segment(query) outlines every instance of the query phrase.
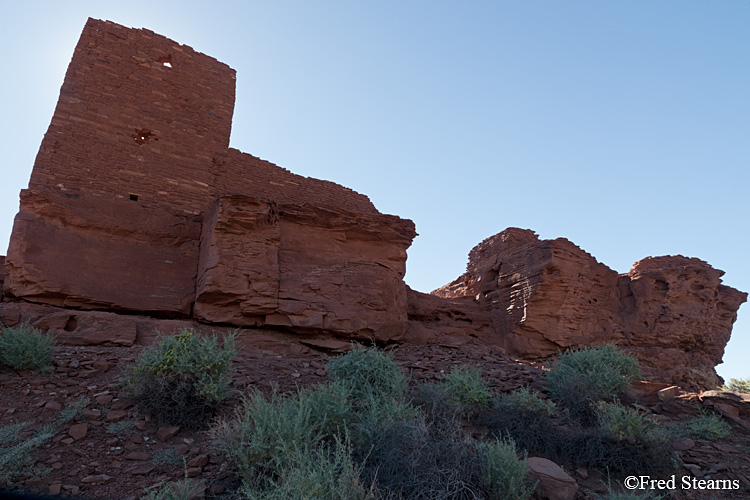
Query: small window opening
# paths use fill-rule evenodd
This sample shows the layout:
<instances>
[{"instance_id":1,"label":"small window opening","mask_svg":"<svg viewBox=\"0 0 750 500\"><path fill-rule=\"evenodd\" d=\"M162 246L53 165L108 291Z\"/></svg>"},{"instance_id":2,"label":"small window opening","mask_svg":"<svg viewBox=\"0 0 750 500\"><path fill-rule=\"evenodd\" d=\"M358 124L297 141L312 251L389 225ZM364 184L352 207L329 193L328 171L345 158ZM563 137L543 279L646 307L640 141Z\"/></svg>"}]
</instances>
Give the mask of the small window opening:
<instances>
[{"instance_id":1,"label":"small window opening","mask_svg":"<svg viewBox=\"0 0 750 500\"><path fill-rule=\"evenodd\" d=\"M149 141L154 135L149 129L135 129L135 134L132 135L132 137L136 143L140 145L145 143Z\"/></svg>"},{"instance_id":2,"label":"small window opening","mask_svg":"<svg viewBox=\"0 0 750 500\"><path fill-rule=\"evenodd\" d=\"M171 68L173 68L171 55L167 55L167 56L162 57L159 61L164 67Z\"/></svg>"},{"instance_id":3,"label":"small window opening","mask_svg":"<svg viewBox=\"0 0 750 500\"><path fill-rule=\"evenodd\" d=\"M139 196L135 194L130 194L129 197L130 200L134 201L138 201Z\"/></svg>"}]
</instances>

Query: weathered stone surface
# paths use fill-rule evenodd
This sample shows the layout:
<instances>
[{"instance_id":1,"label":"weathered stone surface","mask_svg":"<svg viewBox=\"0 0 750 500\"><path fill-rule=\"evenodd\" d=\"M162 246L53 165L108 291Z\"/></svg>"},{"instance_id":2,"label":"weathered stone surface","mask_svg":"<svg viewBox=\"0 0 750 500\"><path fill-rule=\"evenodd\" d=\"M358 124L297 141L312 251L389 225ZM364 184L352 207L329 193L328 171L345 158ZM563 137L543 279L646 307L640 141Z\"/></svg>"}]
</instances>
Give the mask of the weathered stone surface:
<instances>
[{"instance_id":1,"label":"weathered stone surface","mask_svg":"<svg viewBox=\"0 0 750 500\"><path fill-rule=\"evenodd\" d=\"M48 331L54 334L57 342L72 345L112 345L129 346L134 344L136 340L136 322L133 317L120 315L108 312L65 309L51 306L21 302L2 302L0 306L0 320L7 326L12 327L22 323L28 323L44 332Z\"/></svg>"},{"instance_id":2,"label":"weathered stone surface","mask_svg":"<svg viewBox=\"0 0 750 500\"><path fill-rule=\"evenodd\" d=\"M630 273L619 275L564 238L541 240L530 230L510 228L478 244L470 253L466 273L453 282L433 292L437 296L447 298L472 297L490 317L493 331L510 353L527 357L547 357L569 347L615 342L634 354L644 367L647 376L688 388L713 388L720 382L713 367L719 364L739 307L747 299L747 294L721 284L722 271L714 269L705 262L680 256L648 258L636 263Z\"/></svg>"},{"instance_id":3,"label":"weathered stone surface","mask_svg":"<svg viewBox=\"0 0 750 500\"><path fill-rule=\"evenodd\" d=\"M629 348L640 360L647 374L659 380L671 381L682 387L712 389L722 384L713 367L720 364L740 305L747 300L747 294L721 284L723 272L696 258L678 256L647 258L636 263L627 275L620 276L620 313Z\"/></svg>"},{"instance_id":4,"label":"weathered stone surface","mask_svg":"<svg viewBox=\"0 0 750 500\"><path fill-rule=\"evenodd\" d=\"M408 318L409 322L404 342L415 344L424 344L437 341L450 343L452 339L461 338L481 339L483 343L491 343L496 346L502 344L502 337L492 334L491 324L488 316L471 297L461 297L453 299L443 299L436 296L415 291L407 287Z\"/></svg>"},{"instance_id":5,"label":"weathered stone surface","mask_svg":"<svg viewBox=\"0 0 750 500\"><path fill-rule=\"evenodd\" d=\"M325 330L361 338L372 338L382 341L401 339L406 329L406 288L403 282L407 249L415 235L413 223L393 216L361 214L339 209L274 203L245 196L222 196L214 210L207 218L203 231L195 312L196 318L207 322L257 326L266 325L283 326L299 332Z\"/></svg>"},{"instance_id":6,"label":"weathered stone surface","mask_svg":"<svg viewBox=\"0 0 750 500\"><path fill-rule=\"evenodd\" d=\"M547 459L538 457L530 457L527 461L529 471L532 477L539 482L537 488L537 492L544 498L551 500L572 500L575 496L578 490L578 483L559 466L553 462Z\"/></svg>"},{"instance_id":7,"label":"weathered stone surface","mask_svg":"<svg viewBox=\"0 0 750 500\"><path fill-rule=\"evenodd\" d=\"M16 217L6 262L8 275L5 281L6 300L12 297L64 307L152 312L188 317L194 295L200 221L196 217L156 208L137 202L82 195L72 197L50 192L24 190L21 194L21 209Z\"/></svg>"}]
</instances>

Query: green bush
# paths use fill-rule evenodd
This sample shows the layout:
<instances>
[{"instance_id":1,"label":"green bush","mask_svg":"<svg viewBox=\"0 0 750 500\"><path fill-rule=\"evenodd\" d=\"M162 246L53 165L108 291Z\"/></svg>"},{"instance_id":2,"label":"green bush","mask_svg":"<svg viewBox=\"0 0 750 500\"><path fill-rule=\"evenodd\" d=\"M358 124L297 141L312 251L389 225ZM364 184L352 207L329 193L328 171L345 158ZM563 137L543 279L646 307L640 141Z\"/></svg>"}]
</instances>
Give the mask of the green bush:
<instances>
[{"instance_id":1,"label":"green bush","mask_svg":"<svg viewBox=\"0 0 750 500\"><path fill-rule=\"evenodd\" d=\"M91 400L87 397L82 397L79 401L71 405L67 405L61 412L57 420L57 424L63 424L75 419L79 418L82 411L87 407Z\"/></svg>"},{"instance_id":2,"label":"green bush","mask_svg":"<svg viewBox=\"0 0 750 500\"><path fill-rule=\"evenodd\" d=\"M148 492L145 496L141 497L141 500L189 500L196 497L200 493L199 486L196 480L186 478L181 481L173 483L162 483Z\"/></svg>"},{"instance_id":3,"label":"green bush","mask_svg":"<svg viewBox=\"0 0 750 500\"><path fill-rule=\"evenodd\" d=\"M485 408L489 405L491 394L489 387L482 377L479 368L466 366L453 367L443 381L445 392L461 409L464 414L469 414L479 409Z\"/></svg>"},{"instance_id":4,"label":"green bush","mask_svg":"<svg viewBox=\"0 0 750 500\"><path fill-rule=\"evenodd\" d=\"M196 335L192 330L183 329L177 334L161 338L155 345L145 349L137 361L135 367L129 371L123 383L126 397L134 400L140 410L153 416L158 423L181 426L190 428L205 425L228 395L228 389L231 379L231 360L235 353L234 344L234 335L226 336L221 346L216 337Z\"/></svg>"},{"instance_id":5,"label":"green bush","mask_svg":"<svg viewBox=\"0 0 750 500\"><path fill-rule=\"evenodd\" d=\"M497 403L496 407L503 410L516 409L529 416L535 415L552 418L556 412L556 406L553 401L545 400L540 397L538 392L532 392L526 387L522 387L512 392L504 394Z\"/></svg>"},{"instance_id":6,"label":"green bush","mask_svg":"<svg viewBox=\"0 0 750 500\"><path fill-rule=\"evenodd\" d=\"M28 476L43 475L45 471L32 466L31 455L33 451L55 435L55 429L49 425L38 428L30 438L23 439L19 436L19 432L30 423L24 422L0 428L0 484L11 486L18 480Z\"/></svg>"},{"instance_id":7,"label":"green bush","mask_svg":"<svg viewBox=\"0 0 750 500\"><path fill-rule=\"evenodd\" d=\"M310 422L321 434L324 439L339 438L343 437L354 419L354 415L350 392L347 385L338 380L318 386L313 389L302 389L298 396L301 400L301 406L309 411Z\"/></svg>"},{"instance_id":8,"label":"green bush","mask_svg":"<svg viewBox=\"0 0 750 500\"><path fill-rule=\"evenodd\" d=\"M731 427L723 418L716 414L711 414L703 412L700 416L696 417L687 423L687 430L689 434L699 439L707 441L713 441L725 438L731 434Z\"/></svg>"},{"instance_id":9,"label":"green bush","mask_svg":"<svg viewBox=\"0 0 750 500\"><path fill-rule=\"evenodd\" d=\"M408 422L415 417L415 408L402 398L393 399L371 396L362 401L354 411L351 432L353 442L360 450L368 450L379 437L383 430L394 424Z\"/></svg>"},{"instance_id":10,"label":"green bush","mask_svg":"<svg viewBox=\"0 0 750 500\"><path fill-rule=\"evenodd\" d=\"M741 393L750 394L750 379L735 379L733 378L729 380L728 385L724 386L722 389L733 392Z\"/></svg>"},{"instance_id":11,"label":"green bush","mask_svg":"<svg viewBox=\"0 0 750 500\"><path fill-rule=\"evenodd\" d=\"M631 438L643 440L650 439L653 435L658 424L641 413L634 409L624 407L616 403L612 403L601 401L597 406L600 427L620 439Z\"/></svg>"},{"instance_id":12,"label":"green bush","mask_svg":"<svg viewBox=\"0 0 750 500\"><path fill-rule=\"evenodd\" d=\"M585 425L593 425L596 421L596 403L600 401L615 401L622 395L629 384L640 378L640 370L637 360L621 351L613 343L595 347L569 350L562 354L547 374L547 383L550 394L579 421Z\"/></svg>"},{"instance_id":13,"label":"green bush","mask_svg":"<svg viewBox=\"0 0 750 500\"><path fill-rule=\"evenodd\" d=\"M481 450L484 464L485 480L490 489L492 500L524 500L530 498L535 488L535 484L530 479L525 455L519 460L515 442L510 437L501 440L497 439L489 443L481 444Z\"/></svg>"},{"instance_id":14,"label":"green bush","mask_svg":"<svg viewBox=\"0 0 750 500\"><path fill-rule=\"evenodd\" d=\"M54 337L27 324L23 324L13 328L2 327L0 335L0 362L15 370L26 370L49 371L51 367L55 344Z\"/></svg>"},{"instance_id":15,"label":"green bush","mask_svg":"<svg viewBox=\"0 0 750 500\"><path fill-rule=\"evenodd\" d=\"M481 458L474 442L465 438L457 420L451 427L429 425L422 414L410 421L393 422L387 426L383 427L362 459L364 463L363 476L371 481L376 480L379 491L389 498L445 500L485 498L489 488L485 483Z\"/></svg>"},{"instance_id":16,"label":"green bush","mask_svg":"<svg viewBox=\"0 0 750 500\"><path fill-rule=\"evenodd\" d=\"M269 480L266 484L245 482L242 493L249 500L295 500L301 498L313 500L367 500L374 499L373 488L366 488L361 481L361 467L354 464L349 443L336 439L330 448L299 448L291 455L287 456L277 475Z\"/></svg>"},{"instance_id":17,"label":"green bush","mask_svg":"<svg viewBox=\"0 0 750 500\"><path fill-rule=\"evenodd\" d=\"M394 398L403 398L407 387L407 380L401 368L385 353L373 347L368 349L357 349L331 359L328 365L328 372L330 377L346 386L354 398L358 400L365 399L372 395L377 397Z\"/></svg>"},{"instance_id":18,"label":"green bush","mask_svg":"<svg viewBox=\"0 0 750 500\"><path fill-rule=\"evenodd\" d=\"M268 399L256 390L243 399L232 420L225 420L212 430L218 448L223 451L238 468L240 478L249 485L267 481L284 469L291 457L295 457L307 451L299 448L316 448L324 437L322 431L312 422L310 409L305 399L294 396L282 396L274 391Z\"/></svg>"},{"instance_id":19,"label":"green bush","mask_svg":"<svg viewBox=\"0 0 750 500\"><path fill-rule=\"evenodd\" d=\"M432 426L451 425L460 415L461 409L453 399L448 396L443 385L434 383L421 383L416 385L412 392L411 403L417 407L425 416L427 423Z\"/></svg>"}]
</instances>

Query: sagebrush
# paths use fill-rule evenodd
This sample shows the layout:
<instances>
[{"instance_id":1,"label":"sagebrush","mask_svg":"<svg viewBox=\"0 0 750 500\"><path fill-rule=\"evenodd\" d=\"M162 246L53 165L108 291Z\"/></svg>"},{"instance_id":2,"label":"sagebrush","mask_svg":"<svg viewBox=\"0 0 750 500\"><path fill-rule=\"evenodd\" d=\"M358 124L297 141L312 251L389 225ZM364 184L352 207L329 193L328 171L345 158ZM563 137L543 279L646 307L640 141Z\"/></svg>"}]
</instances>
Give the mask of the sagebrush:
<instances>
[{"instance_id":1,"label":"sagebrush","mask_svg":"<svg viewBox=\"0 0 750 500\"><path fill-rule=\"evenodd\" d=\"M140 411L151 415L158 423L194 428L205 425L213 416L223 400L228 396L231 377L231 360L236 352L234 348L234 335L227 335L220 344L216 336L200 335L189 329L182 329L177 334L160 338L156 344L145 349L132 369L128 371L123 382L124 394L135 402Z\"/></svg>"},{"instance_id":2,"label":"sagebrush","mask_svg":"<svg viewBox=\"0 0 750 500\"><path fill-rule=\"evenodd\" d=\"M27 324L22 324L13 328L3 327L0 331L0 363L16 370L26 370L49 371L52 364L55 345L55 340L51 334L45 333Z\"/></svg>"}]
</instances>

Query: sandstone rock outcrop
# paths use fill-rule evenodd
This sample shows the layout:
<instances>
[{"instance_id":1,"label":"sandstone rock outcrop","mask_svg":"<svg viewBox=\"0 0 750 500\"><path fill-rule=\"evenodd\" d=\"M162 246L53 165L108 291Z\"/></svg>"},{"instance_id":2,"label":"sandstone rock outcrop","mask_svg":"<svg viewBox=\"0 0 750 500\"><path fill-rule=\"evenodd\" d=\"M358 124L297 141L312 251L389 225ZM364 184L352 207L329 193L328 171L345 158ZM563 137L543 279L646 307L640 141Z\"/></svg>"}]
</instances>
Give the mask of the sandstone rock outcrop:
<instances>
[{"instance_id":1,"label":"sandstone rock outcrop","mask_svg":"<svg viewBox=\"0 0 750 500\"><path fill-rule=\"evenodd\" d=\"M466 273L453 282L432 293L443 298L472 297L490 317L494 334L511 354L530 357L549 357L566 348L614 342L632 352L645 368L646 374L684 387L711 388L720 384L714 368L720 362L740 305L747 299L747 294L721 284L720 278L724 273L697 259L679 256L648 258L636 263L629 273L619 275L566 239L541 240L530 230L510 228L478 244L470 253Z\"/></svg>"},{"instance_id":2,"label":"sandstone rock outcrop","mask_svg":"<svg viewBox=\"0 0 750 500\"><path fill-rule=\"evenodd\" d=\"M10 326L25 321L54 332L66 343L127 345L152 342L158 328L199 325L271 327L304 337L306 344L294 342L294 349L342 350L351 338L451 345L481 344L524 357L545 358L567 348L615 341L635 354L653 377L689 388L712 388L719 382L713 367L720 362L738 309L748 295L721 284L722 273L700 260L677 256L645 259L621 276L566 239L540 240L532 231L510 228L480 243L471 251L466 274L430 295L410 290L404 283L406 252L416 234L413 222L379 212L366 196L331 182L303 177L229 146L235 91L235 72L225 64L150 31L89 19L70 63L54 115L37 156L28 189L23 190L6 259L0 258L0 320ZM271 346L278 352L284 342L272 336L247 345Z\"/></svg>"}]
</instances>

